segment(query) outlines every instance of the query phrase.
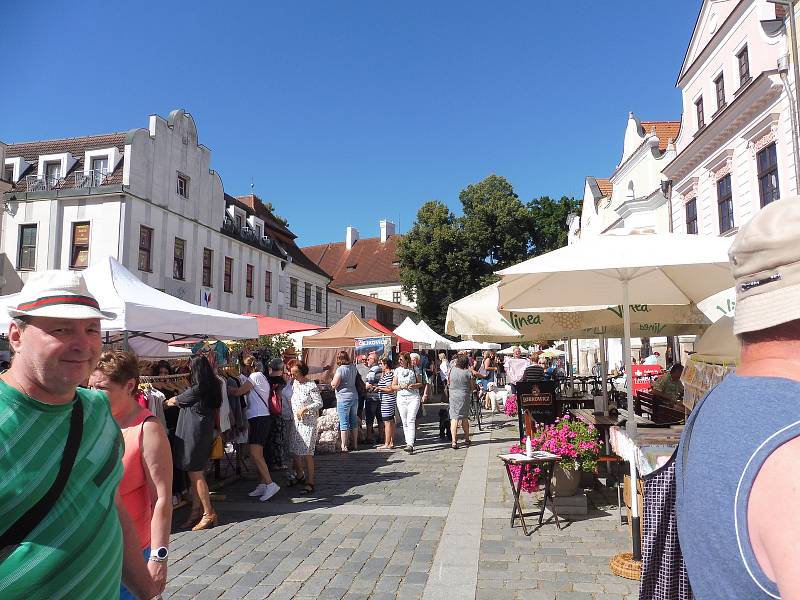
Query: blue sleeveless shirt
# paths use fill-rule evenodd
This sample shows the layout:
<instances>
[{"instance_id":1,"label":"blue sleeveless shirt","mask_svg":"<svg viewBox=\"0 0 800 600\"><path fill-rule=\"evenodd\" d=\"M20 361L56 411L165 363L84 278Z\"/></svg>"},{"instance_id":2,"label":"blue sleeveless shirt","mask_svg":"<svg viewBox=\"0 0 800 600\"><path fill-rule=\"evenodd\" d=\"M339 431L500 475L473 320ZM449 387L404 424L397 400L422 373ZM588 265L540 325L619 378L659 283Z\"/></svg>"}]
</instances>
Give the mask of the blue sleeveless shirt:
<instances>
[{"instance_id":1,"label":"blue sleeveless shirt","mask_svg":"<svg viewBox=\"0 0 800 600\"><path fill-rule=\"evenodd\" d=\"M693 592L696 599L755 600L779 597L777 586L762 571L753 552L747 528L747 511L750 491L758 471L773 451L800 434L800 383L786 379L767 377L742 377L732 374L711 391L701 407L689 417L694 423L685 467L681 460L685 439L681 441L676 463L677 515L679 538Z\"/></svg>"}]
</instances>

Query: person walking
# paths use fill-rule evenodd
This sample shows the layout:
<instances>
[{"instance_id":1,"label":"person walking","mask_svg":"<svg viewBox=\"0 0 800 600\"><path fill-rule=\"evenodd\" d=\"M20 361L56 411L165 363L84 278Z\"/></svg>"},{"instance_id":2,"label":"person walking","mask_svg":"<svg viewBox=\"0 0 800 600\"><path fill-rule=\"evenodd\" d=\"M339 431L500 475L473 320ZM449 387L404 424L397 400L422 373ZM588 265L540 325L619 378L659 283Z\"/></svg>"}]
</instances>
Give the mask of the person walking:
<instances>
[{"instance_id":1,"label":"person walking","mask_svg":"<svg viewBox=\"0 0 800 600\"><path fill-rule=\"evenodd\" d=\"M451 446L454 450L458 448L458 427L460 423L464 433L465 445L469 446L471 442L469 428L469 408L473 392L476 388L475 378L469 368L468 361L465 356L458 356L455 366L450 369L449 379L450 393L449 414L451 422L451 433L452 437Z\"/></svg>"},{"instance_id":2,"label":"person walking","mask_svg":"<svg viewBox=\"0 0 800 600\"><path fill-rule=\"evenodd\" d=\"M356 385L357 369L351 362L347 351L340 351L337 355L337 368L333 377L331 384L335 391L337 402L337 407L341 436L342 452L348 452L352 450L357 450L359 423L357 414L359 393Z\"/></svg>"},{"instance_id":3,"label":"person walking","mask_svg":"<svg viewBox=\"0 0 800 600\"><path fill-rule=\"evenodd\" d=\"M394 372L392 387L397 395L397 406L403 426L405 441L405 451L410 454L414 453L416 418L420 405L420 389L423 385L412 366L409 352L402 352L399 359L399 366Z\"/></svg>"},{"instance_id":4,"label":"person walking","mask_svg":"<svg viewBox=\"0 0 800 600\"><path fill-rule=\"evenodd\" d=\"M322 408L323 404L319 390L315 382L307 379L309 368L303 361L295 361L291 369L293 380L293 393L291 397L291 404L294 417L294 425L290 447L293 458L296 481L304 484L301 494L309 494L315 491L315 476L314 453L318 435L317 426L318 411Z\"/></svg>"},{"instance_id":5,"label":"person walking","mask_svg":"<svg viewBox=\"0 0 800 600\"><path fill-rule=\"evenodd\" d=\"M444 402L448 402L449 395L448 384L448 380L450 365L445 352L440 352L438 356L439 360L438 374L442 388L442 397Z\"/></svg>"},{"instance_id":6,"label":"person walking","mask_svg":"<svg viewBox=\"0 0 800 600\"><path fill-rule=\"evenodd\" d=\"M6 335L14 357L10 367L0 378L0 438L3 442L0 457L0 598L42 600L65 596L69 589L84 598L118 598L121 582L140 599L159 597L160 592L142 556L137 532L117 492L122 475L123 441L104 394L77 386L85 385L101 354L101 319L114 319L115 315L101 309L89 290L80 271L57 270L33 272L7 312L11 319ZM50 499L42 504L45 493Z\"/></svg>"},{"instance_id":7,"label":"person walking","mask_svg":"<svg viewBox=\"0 0 800 600\"><path fill-rule=\"evenodd\" d=\"M379 407L384 429L384 443L377 448L381 449L394 449L395 416L397 407L397 398L393 387L394 373L391 362L388 358L385 357L380 359L380 364L383 370L376 388L379 394L380 402Z\"/></svg>"},{"instance_id":8,"label":"person walking","mask_svg":"<svg viewBox=\"0 0 800 600\"><path fill-rule=\"evenodd\" d=\"M119 489L121 499L132 520L138 535L139 543L153 580L161 593L166 586L168 549L172 518L172 461L171 450L165 430L152 413L136 401L139 378L138 358L133 353L117 350L103 353L89 380L90 388L106 393L113 417L121 429L124 441L123 474ZM120 600L135 600L134 594L123 583L120 590Z\"/></svg>"},{"instance_id":9,"label":"person walking","mask_svg":"<svg viewBox=\"0 0 800 600\"><path fill-rule=\"evenodd\" d=\"M218 517L213 507L204 473L215 437L215 412L221 406L222 398L220 383L206 356L193 356L190 362L190 387L179 395L167 401L168 405L179 406L181 410L178 419L173 450L173 458L176 466L187 473L190 481L190 491L192 495L192 507L188 520L181 526L190 527L195 531L210 528L218 523Z\"/></svg>"}]
</instances>

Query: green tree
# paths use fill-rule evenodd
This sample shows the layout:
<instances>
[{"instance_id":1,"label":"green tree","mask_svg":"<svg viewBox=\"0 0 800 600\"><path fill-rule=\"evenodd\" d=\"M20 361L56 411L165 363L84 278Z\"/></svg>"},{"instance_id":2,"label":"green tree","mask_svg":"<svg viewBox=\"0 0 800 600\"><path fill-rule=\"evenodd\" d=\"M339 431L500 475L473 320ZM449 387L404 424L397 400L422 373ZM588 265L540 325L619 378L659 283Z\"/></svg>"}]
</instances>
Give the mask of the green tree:
<instances>
[{"instance_id":1,"label":"green tree","mask_svg":"<svg viewBox=\"0 0 800 600\"><path fill-rule=\"evenodd\" d=\"M513 265L525 259L529 255L530 240L530 216L528 208L521 202L510 182L503 177L492 174L479 182L468 186L460 193L459 198L463 207L463 224L465 233L468 237L469 245L487 265L481 274L484 280L494 271Z\"/></svg>"},{"instance_id":2,"label":"green tree","mask_svg":"<svg viewBox=\"0 0 800 600\"><path fill-rule=\"evenodd\" d=\"M273 205L271 202L263 202L264 207L268 210L275 219L285 227L288 227L288 221L283 217L277 214Z\"/></svg>"},{"instance_id":3,"label":"green tree","mask_svg":"<svg viewBox=\"0 0 800 600\"><path fill-rule=\"evenodd\" d=\"M570 197L562 196L560 200L554 200L547 196L532 199L527 206L530 216L530 232L531 248L533 255L539 255L557 249L566 245L568 236L567 219L568 215L572 213L580 214L581 201Z\"/></svg>"},{"instance_id":4,"label":"green tree","mask_svg":"<svg viewBox=\"0 0 800 600\"><path fill-rule=\"evenodd\" d=\"M416 302L418 314L436 331L443 331L447 307L450 303L471 293L479 288L484 262L468 245L461 220L457 219L444 203L430 200L419 209L416 221L412 227L399 241L397 250L403 291Z\"/></svg>"}]
</instances>

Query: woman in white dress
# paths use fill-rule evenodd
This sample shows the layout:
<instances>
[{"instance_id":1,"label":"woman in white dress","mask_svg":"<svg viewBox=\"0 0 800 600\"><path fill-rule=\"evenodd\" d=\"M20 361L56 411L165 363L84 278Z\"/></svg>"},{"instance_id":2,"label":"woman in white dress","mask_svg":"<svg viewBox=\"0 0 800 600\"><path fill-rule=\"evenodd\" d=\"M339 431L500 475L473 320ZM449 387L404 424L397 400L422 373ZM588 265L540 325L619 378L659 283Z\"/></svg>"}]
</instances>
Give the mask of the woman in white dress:
<instances>
[{"instance_id":1,"label":"woman in white dress","mask_svg":"<svg viewBox=\"0 0 800 600\"><path fill-rule=\"evenodd\" d=\"M291 373L294 380L291 401L294 418L294 426L291 436L290 451L293 457L295 475L298 482L306 482L300 494L308 494L314 491L315 472L314 463L314 452L318 434L317 427L318 412L323 406L322 398L315 382L307 379L309 368L303 361L296 361L291 368Z\"/></svg>"}]
</instances>

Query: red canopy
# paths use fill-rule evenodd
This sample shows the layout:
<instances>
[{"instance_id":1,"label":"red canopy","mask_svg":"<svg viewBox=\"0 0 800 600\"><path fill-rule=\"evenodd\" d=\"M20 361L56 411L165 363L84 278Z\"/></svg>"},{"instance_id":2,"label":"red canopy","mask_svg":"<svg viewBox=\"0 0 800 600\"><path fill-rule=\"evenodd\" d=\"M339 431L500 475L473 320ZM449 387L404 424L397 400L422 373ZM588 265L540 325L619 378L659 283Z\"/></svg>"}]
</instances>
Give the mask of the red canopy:
<instances>
[{"instance_id":1,"label":"red canopy","mask_svg":"<svg viewBox=\"0 0 800 600\"><path fill-rule=\"evenodd\" d=\"M412 342L409 341L399 336L382 325L376 320L373 319L368 321L369 324L376 329L387 335L397 337L400 352L413 352Z\"/></svg>"},{"instance_id":2,"label":"red canopy","mask_svg":"<svg viewBox=\"0 0 800 600\"><path fill-rule=\"evenodd\" d=\"M326 329L322 326L299 322L255 314L248 313L242 316L255 317L258 322L258 336L282 334L313 330Z\"/></svg>"}]
</instances>

